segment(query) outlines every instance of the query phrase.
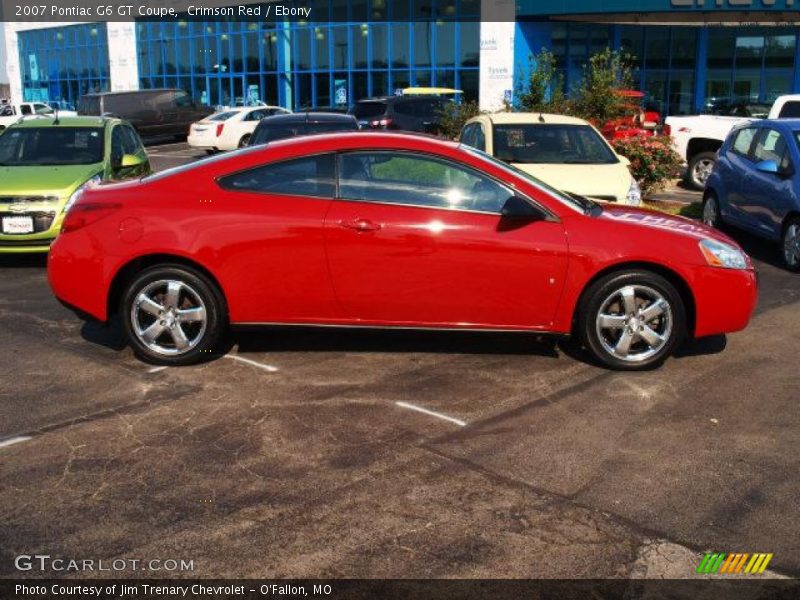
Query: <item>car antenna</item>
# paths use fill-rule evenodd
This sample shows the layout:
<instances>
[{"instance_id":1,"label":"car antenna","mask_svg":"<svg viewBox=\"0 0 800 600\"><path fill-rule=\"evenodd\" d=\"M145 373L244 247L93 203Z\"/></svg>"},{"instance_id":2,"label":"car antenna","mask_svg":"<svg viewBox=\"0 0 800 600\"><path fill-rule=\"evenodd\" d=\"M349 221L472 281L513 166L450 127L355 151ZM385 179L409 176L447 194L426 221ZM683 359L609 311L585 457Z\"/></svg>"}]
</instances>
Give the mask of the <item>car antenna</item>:
<instances>
[{"instance_id":1,"label":"car antenna","mask_svg":"<svg viewBox=\"0 0 800 600\"><path fill-rule=\"evenodd\" d=\"M545 123L545 120L542 113L540 112L538 119L540 123Z\"/></svg>"}]
</instances>

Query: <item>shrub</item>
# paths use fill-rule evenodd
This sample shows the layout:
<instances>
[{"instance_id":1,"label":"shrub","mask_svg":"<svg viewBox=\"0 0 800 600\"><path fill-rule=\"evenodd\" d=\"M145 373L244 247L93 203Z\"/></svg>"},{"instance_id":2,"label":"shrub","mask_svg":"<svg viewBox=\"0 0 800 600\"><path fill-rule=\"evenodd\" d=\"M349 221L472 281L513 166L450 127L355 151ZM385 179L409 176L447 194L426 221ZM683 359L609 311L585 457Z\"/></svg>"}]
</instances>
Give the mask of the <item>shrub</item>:
<instances>
[{"instance_id":1,"label":"shrub","mask_svg":"<svg viewBox=\"0 0 800 600\"><path fill-rule=\"evenodd\" d=\"M524 84L520 81L516 87L516 106L520 111L565 114L569 112L569 106L564 93L564 76L558 73L555 56L548 50L543 48L537 55L530 57L530 73L528 81Z\"/></svg>"},{"instance_id":2,"label":"shrub","mask_svg":"<svg viewBox=\"0 0 800 600\"><path fill-rule=\"evenodd\" d=\"M624 116L630 113L629 100L619 94L620 90L631 89L633 82L631 66L632 57L624 52L607 49L590 56L588 64L584 66L583 78L579 87L572 93L571 114L600 126L607 122Z\"/></svg>"},{"instance_id":3,"label":"shrub","mask_svg":"<svg viewBox=\"0 0 800 600\"><path fill-rule=\"evenodd\" d=\"M453 140L457 139L466 121L480 114L479 104L475 101L463 101L460 103L448 102L438 114L439 120L437 131L438 135Z\"/></svg>"},{"instance_id":4,"label":"shrub","mask_svg":"<svg viewBox=\"0 0 800 600\"><path fill-rule=\"evenodd\" d=\"M617 152L628 159L631 163L630 167L632 174L641 186L643 197L661 189L671 180L679 176L682 163L680 156L674 151L671 138L667 136L636 136L630 138L615 140L611 143Z\"/></svg>"}]
</instances>

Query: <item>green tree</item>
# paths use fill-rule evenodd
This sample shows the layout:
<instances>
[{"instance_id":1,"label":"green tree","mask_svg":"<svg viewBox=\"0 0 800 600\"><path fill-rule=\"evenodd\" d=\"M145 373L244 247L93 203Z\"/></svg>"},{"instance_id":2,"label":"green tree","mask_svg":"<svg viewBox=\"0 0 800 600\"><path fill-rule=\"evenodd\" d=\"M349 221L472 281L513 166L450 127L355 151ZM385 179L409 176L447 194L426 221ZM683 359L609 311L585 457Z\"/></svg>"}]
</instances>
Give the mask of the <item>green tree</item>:
<instances>
[{"instance_id":1,"label":"green tree","mask_svg":"<svg viewBox=\"0 0 800 600\"><path fill-rule=\"evenodd\" d=\"M526 82L518 82L516 89L516 100L519 110L526 112L538 112L565 113L569 112L569 106L564 93L564 76L558 72L555 56L548 50L544 48L536 55L530 57L530 75Z\"/></svg>"},{"instance_id":2,"label":"green tree","mask_svg":"<svg viewBox=\"0 0 800 600\"><path fill-rule=\"evenodd\" d=\"M613 51L608 48L590 57L589 61L584 67L583 79L573 97L572 115L600 124L625 116L630 113L629 101L618 93L622 89L631 89L633 82L631 63L633 58L628 54L621 51Z\"/></svg>"}]
</instances>

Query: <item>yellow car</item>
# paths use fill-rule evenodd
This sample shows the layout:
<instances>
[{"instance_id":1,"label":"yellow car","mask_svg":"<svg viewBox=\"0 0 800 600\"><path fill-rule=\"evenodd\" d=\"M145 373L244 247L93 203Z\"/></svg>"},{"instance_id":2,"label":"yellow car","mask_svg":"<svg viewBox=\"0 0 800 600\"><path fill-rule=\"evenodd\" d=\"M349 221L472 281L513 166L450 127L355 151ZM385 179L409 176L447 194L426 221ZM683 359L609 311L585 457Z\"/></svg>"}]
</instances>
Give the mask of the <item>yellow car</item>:
<instances>
[{"instance_id":1,"label":"yellow car","mask_svg":"<svg viewBox=\"0 0 800 600\"><path fill-rule=\"evenodd\" d=\"M639 206L641 202L640 187L629 171L630 162L624 157L618 155L597 129L587 122L578 118L543 113L496 113L481 115L467 121L460 134L460 142L483 151L520 169L559 190L604 201Z\"/></svg>"}]
</instances>

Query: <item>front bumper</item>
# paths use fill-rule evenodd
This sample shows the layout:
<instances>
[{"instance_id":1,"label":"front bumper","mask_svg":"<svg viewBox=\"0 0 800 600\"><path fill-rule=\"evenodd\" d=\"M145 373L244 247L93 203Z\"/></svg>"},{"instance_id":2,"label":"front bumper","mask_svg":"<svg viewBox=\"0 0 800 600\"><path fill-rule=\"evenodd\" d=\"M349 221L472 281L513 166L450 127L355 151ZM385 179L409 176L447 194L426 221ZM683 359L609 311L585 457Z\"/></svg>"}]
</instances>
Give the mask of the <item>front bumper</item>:
<instances>
[{"instance_id":1,"label":"front bumper","mask_svg":"<svg viewBox=\"0 0 800 600\"><path fill-rule=\"evenodd\" d=\"M698 273L693 288L695 293L696 315L694 336L701 337L730 333L742 330L747 327L755 310L758 298L758 284L756 272L752 269L742 270L705 267Z\"/></svg>"},{"instance_id":2,"label":"front bumper","mask_svg":"<svg viewBox=\"0 0 800 600\"><path fill-rule=\"evenodd\" d=\"M0 211L1 216L33 216L35 225L35 232L27 234L6 234L0 233L0 254L41 253L46 253L57 236L61 227L64 215L61 210L54 208L42 211L38 210L29 212L15 213ZM42 215L47 215L45 219Z\"/></svg>"}]
</instances>

